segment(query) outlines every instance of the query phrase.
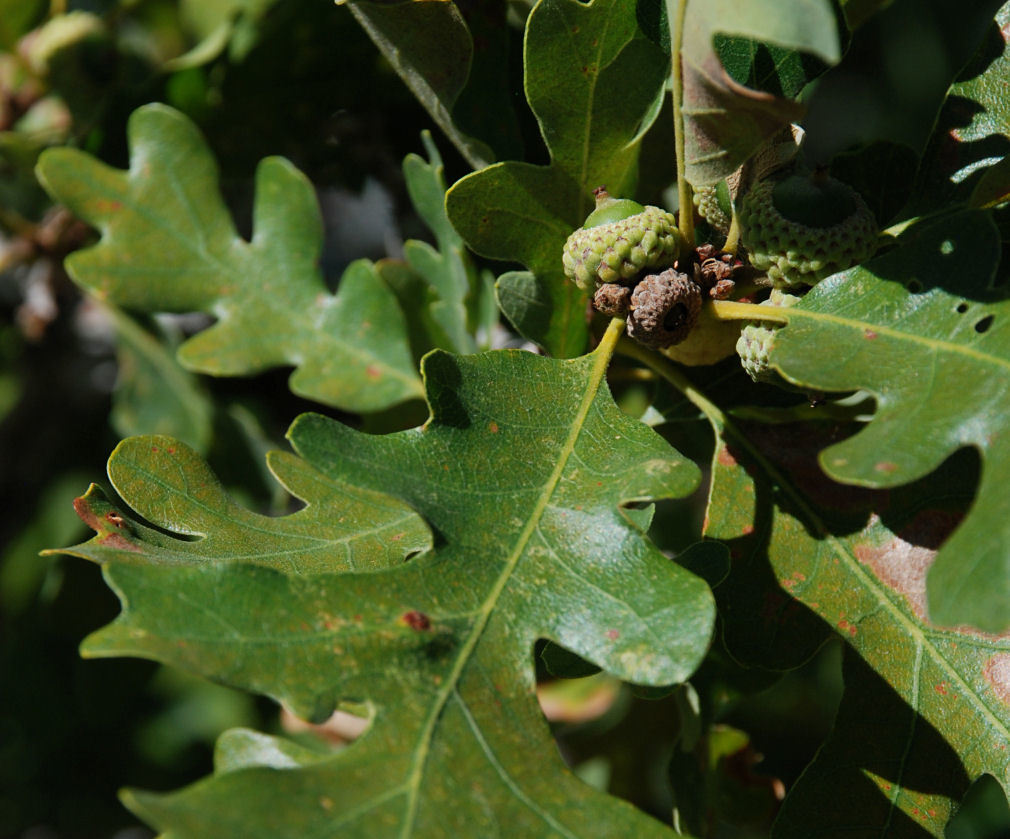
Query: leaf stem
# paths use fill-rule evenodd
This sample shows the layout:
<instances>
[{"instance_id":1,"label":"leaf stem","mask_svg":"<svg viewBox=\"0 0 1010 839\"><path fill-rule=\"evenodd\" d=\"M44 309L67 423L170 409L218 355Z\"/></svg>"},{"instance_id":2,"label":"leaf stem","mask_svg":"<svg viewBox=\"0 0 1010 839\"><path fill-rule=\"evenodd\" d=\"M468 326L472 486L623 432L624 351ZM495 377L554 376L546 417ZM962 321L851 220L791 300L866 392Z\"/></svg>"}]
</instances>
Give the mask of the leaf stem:
<instances>
[{"instance_id":1,"label":"leaf stem","mask_svg":"<svg viewBox=\"0 0 1010 839\"><path fill-rule=\"evenodd\" d=\"M711 303L713 316L718 320L759 320L785 324L789 323L789 316L779 307L763 306L735 301L721 301L713 300Z\"/></svg>"},{"instance_id":2,"label":"leaf stem","mask_svg":"<svg viewBox=\"0 0 1010 839\"><path fill-rule=\"evenodd\" d=\"M621 353L644 364L676 388L693 404L701 411L713 426L724 428L726 424L726 416L718 406L710 400L666 357L646 348L626 336L618 344L618 348Z\"/></svg>"},{"instance_id":3,"label":"leaf stem","mask_svg":"<svg viewBox=\"0 0 1010 839\"><path fill-rule=\"evenodd\" d=\"M732 213L731 223L726 240L723 246L723 251L731 254L736 255L738 248L740 233L740 227L737 213L734 206Z\"/></svg>"},{"instance_id":4,"label":"leaf stem","mask_svg":"<svg viewBox=\"0 0 1010 839\"><path fill-rule=\"evenodd\" d=\"M682 109L683 101L683 85L681 57L685 16L688 0L666 0L666 7L671 39L671 62L672 98L678 185L678 223L680 231L689 248L695 248L692 189L686 178L686 161L684 126Z\"/></svg>"},{"instance_id":5,"label":"leaf stem","mask_svg":"<svg viewBox=\"0 0 1010 839\"><path fill-rule=\"evenodd\" d=\"M626 322L623 318L615 317L610 320L607 328L594 352L599 353L605 358L605 363L609 363L610 358L612 357L617 347L619 341L625 332Z\"/></svg>"}]
</instances>

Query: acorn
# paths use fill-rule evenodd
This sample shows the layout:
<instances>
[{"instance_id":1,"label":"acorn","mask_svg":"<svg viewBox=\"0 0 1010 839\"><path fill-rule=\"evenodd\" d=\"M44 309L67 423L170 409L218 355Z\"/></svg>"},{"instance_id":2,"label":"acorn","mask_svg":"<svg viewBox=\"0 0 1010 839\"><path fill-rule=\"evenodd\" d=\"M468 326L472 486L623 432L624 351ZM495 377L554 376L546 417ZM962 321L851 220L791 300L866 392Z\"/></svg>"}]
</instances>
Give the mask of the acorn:
<instances>
[{"instance_id":1,"label":"acorn","mask_svg":"<svg viewBox=\"0 0 1010 839\"><path fill-rule=\"evenodd\" d=\"M732 200L727 180L722 180L718 184L696 187L693 192L693 201L701 217L720 233L726 234L730 227L732 214Z\"/></svg>"},{"instance_id":2,"label":"acorn","mask_svg":"<svg viewBox=\"0 0 1010 839\"><path fill-rule=\"evenodd\" d=\"M566 276L586 292L592 292L597 285L611 283L632 286L637 275L644 269L671 266L680 254L680 236L673 214L654 206L643 206L631 200L611 198L603 187L595 190L597 207L586 219L581 229L575 231L568 237L563 250L563 265Z\"/></svg>"},{"instance_id":3,"label":"acorn","mask_svg":"<svg viewBox=\"0 0 1010 839\"><path fill-rule=\"evenodd\" d=\"M815 284L826 277L864 261L874 253L877 240L877 225L874 216L860 195L848 185L823 173L816 173L811 176L793 175L780 180L768 179L756 182L738 207L742 243L748 250L751 264L768 275L776 287L783 288Z\"/></svg>"},{"instance_id":4,"label":"acorn","mask_svg":"<svg viewBox=\"0 0 1010 839\"><path fill-rule=\"evenodd\" d=\"M770 364L769 359L774 343L776 335L781 326L763 321L750 321L743 327L736 345L736 349L744 369L754 382L764 382L791 389L790 385L783 378ZM802 300L800 296L789 294L777 289L773 289L769 298L759 305L766 306L789 307Z\"/></svg>"},{"instance_id":5,"label":"acorn","mask_svg":"<svg viewBox=\"0 0 1010 839\"><path fill-rule=\"evenodd\" d=\"M671 268L660 273L648 275L637 284L630 297L630 312L627 319L627 332L630 337L648 347L661 349L680 343L686 339L697 322L703 301L701 289L693 279L686 274Z\"/></svg>"}]
</instances>

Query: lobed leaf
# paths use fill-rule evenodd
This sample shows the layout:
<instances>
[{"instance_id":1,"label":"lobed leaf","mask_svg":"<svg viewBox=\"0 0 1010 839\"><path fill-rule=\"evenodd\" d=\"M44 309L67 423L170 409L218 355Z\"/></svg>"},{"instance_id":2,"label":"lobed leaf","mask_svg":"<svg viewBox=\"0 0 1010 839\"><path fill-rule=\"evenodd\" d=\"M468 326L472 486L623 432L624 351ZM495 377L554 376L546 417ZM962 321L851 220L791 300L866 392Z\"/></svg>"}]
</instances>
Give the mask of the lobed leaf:
<instances>
[{"instance_id":1,"label":"lobed leaf","mask_svg":"<svg viewBox=\"0 0 1010 839\"><path fill-rule=\"evenodd\" d=\"M370 730L345 751L323 755L244 731L226 735L219 747L214 776L169 796L130 792L127 803L170 837L312 835L461 837L490 835L503 826L521 836L671 835L658 822L584 785L565 769L536 704L531 652L537 638L547 638L628 681L660 686L686 679L706 653L714 610L708 586L653 548L622 504L689 494L700 474L648 427L620 413L603 384L607 356L598 353L570 361L551 360L518 350L462 357L433 352L424 363L431 417L424 427L385 436L369 436L318 415L303 415L288 434L300 457L273 455L277 476L309 506L295 515L269 521L231 503L193 452L162 438L138 438L122 443L110 460L110 479L131 507L170 534L132 522L92 491L80 503L97 536L71 552L100 562L124 604L120 618L85 642L88 655L133 654L152 658L279 699L304 718L323 719L340 699L367 701L373 715ZM379 558L352 565L340 537L371 547ZM435 534L435 546L405 564L399 561L426 544L427 532L405 504L421 515Z\"/></svg>"},{"instance_id":2,"label":"lobed leaf","mask_svg":"<svg viewBox=\"0 0 1010 839\"><path fill-rule=\"evenodd\" d=\"M178 360L188 369L220 376L251 374L278 365L296 365L290 388L299 395L351 411L375 411L424 394L409 351L403 315L393 295L367 260L355 262L345 271L337 295L329 295L317 268L322 236L319 213L311 185L292 165L279 158L267 158L258 167L254 238L249 243L239 237L218 190L216 165L197 129L182 114L159 104L138 109L130 118L131 169L125 172L111 168L82 152L68 148L50 149L41 156L37 173L55 199L103 232L99 244L68 256L66 266L74 280L97 296L127 308L153 312L204 311L217 317L217 324L184 342Z\"/></svg>"},{"instance_id":3,"label":"lobed leaf","mask_svg":"<svg viewBox=\"0 0 1010 839\"><path fill-rule=\"evenodd\" d=\"M587 4L572 0L542 0L528 16L525 43L525 92L551 156L549 166L510 161L496 164L459 180L447 193L447 212L453 224L473 251L494 259L522 262L532 273L540 306L536 318L514 302L527 296L513 284L529 285L529 276L512 272L499 279L499 303L519 332L561 358L581 354L587 341L586 296L564 277L561 262L562 247L570 232L581 225L593 205L592 189L605 184L612 195L630 195L634 187L641 136L656 117L668 70L664 53L637 28L634 0L595 0Z\"/></svg>"},{"instance_id":4,"label":"lobed leaf","mask_svg":"<svg viewBox=\"0 0 1010 839\"><path fill-rule=\"evenodd\" d=\"M977 498L966 519L940 551L928 574L930 620L943 627L967 623L993 633L1010 629L1010 504L1001 482L1010 469L1010 447L1007 443L1010 392L1005 385L1010 374L1010 308L1005 291L991 287L1001 252L1000 236L988 213L970 210L913 230L902 239L904 245L877 259L824 281L806 295L775 344L771 360L792 381L827 391L867 390L876 398L877 408L873 421L859 434L822 452L821 464L833 479L862 486L891 487L928 475L960 447L972 447L981 454L983 466Z\"/></svg>"},{"instance_id":5,"label":"lobed leaf","mask_svg":"<svg viewBox=\"0 0 1010 839\"><path fill-rule=\"evenodd\" d=\"M1006 786L1010 777L1010 695L1007 678L1010 636L985 635L966 628L941 629L926 622L925 579L939 544L956 525L973 477L962 462L949 464L941 475L906 488L887 491L844 488L825 479L814 458L826 435L808 425L754 426L722 422L713 463L713 478L705 534L728 541L733 562L730 576L715 589L728 648L745 663L777 668L799 665L834 631L859 655L846 658L846 690L831 737L784 802L773 836L777 839L822 835L937 837L973 778L990 772ZM829 438L852 431L831 426Z\"/></svg>"}]
</instances>

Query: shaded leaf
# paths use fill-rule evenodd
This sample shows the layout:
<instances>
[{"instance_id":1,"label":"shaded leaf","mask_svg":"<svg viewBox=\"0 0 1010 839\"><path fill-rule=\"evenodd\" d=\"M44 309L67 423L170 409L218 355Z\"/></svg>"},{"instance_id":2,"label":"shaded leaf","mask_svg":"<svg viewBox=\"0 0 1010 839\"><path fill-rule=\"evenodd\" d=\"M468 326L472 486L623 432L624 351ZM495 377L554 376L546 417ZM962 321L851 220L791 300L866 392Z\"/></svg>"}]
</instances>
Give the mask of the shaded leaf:
<instances>
[{"instance_id":1,"label":"shaded leaf","mask_svg":"<svg viewBox=\"0 0 1010 839\"><path fill-rule=\"evenodd\" d=\"M9 50L13 48L20 37L28 32L39 20L42 15L44 7L44 0L0 0L0 49Z\"/></svg>"},{"instance_id":2,"label":"shaded leaf","mask_svg":"<svg viewBox=\"0 0 1010 839\"><path fill-rule=\"evenodd\" d=\"M683 111L685 124L686 176L693 185L713 184L731 174L765 142L803 113L802 108L793 101L748 88L737 82L726 72L716 50L716 35L732 36L814 55L830 64L838 60L839 52L836 24L830 3L819 0L747 0L709 0L688 3L684 24L682 57L683 73Z\"/></svg>"},{"instance_id":3,"label":"shaded leaf","mask_svg":"<svg viewBox=\"0 0 1010 839\"><path fill-rule=\"evenodd\" d=\"M842 61L817 80L803 123L806 133L804 150L811 164L828 163L838 152L882 140L905 146L919 156L923 153L949 89L976 50L1002 0L986 0L966 6L958 0L895 0L857 30Z\"/></svg>"},{"instance_id":4,"label":"shaded leaf","mask_svg":"<svg viewBox=\"0 0 1010 839\"><path fill-rule=\"evenodd\" d=\"M156 434L176 437L204 454L210 444L212 432L213 406L205 390L194 376L179 366L166 335L161 340L115 307L107 306L106 310L112 319L118 336L117 359L119 369L109 421L118 434L123 437L141 434Z\"/></svg>"},{"instance_id":5,"label":"shaded leaf","mask_svg":"<svg viewBox=\"0 0 1010 839\"><path fill-rule=\"evenodd\" d=\"M944 743L942 735L850 649L844 661L845 692L831 736L786 798L772 833L773 839L807 839L817 827L831 825L853 837L879 837L919 839L944 835L944 828L969 782L957 755Z\"/></svg>"},{"instance_id":6,"label":"shaded leaf","mask_svg":"<svg viewBox=\"0 0 1010 839\"><path fill-rule=\"evenodd\" d=\"M1006 421L1010 413L1010 391L1005 386L1010 368L1010 310L1005 293L990 288L1000 256L1000 237L989 215L978 211L959 214L908 233L903 246L869 263L821 283L807 295L774 346L772 361L792 380L817 389L840 391L866 389L878 401L874 419L862 433L821 453L824 471L841 482L874 487L897 486L928 474L960 447L972 446L983 456L983 468L978 497L966 520L940 552L929 575L929 615L942 627L966 623L996 633L1010 626L1010 507L1001 480L1010 468Z\"/></svg>"},{"instance_id":7,"label":"shaded leaf","mask_svg":"<svg viewBox=\"0 0 1010 839\"><path fill-rule=\"evenodd\" d=\"M446 336L434 345L440 348L465 353L475 352L476 345L468 324L467 300L480 291L479 277L459 235L449 222L445 210L445 187L441 157L429 134L425 132L422 137L429 159L428 163L416 154L407 155L402 166L408 191L415 209L434 234L438 249L420 240L408 240L404 245L404 255L407 262L424 280L436 298L430 304L430 318Z\"/></svg>"},{"instance_id":8,"label":"shaded leaf","mask_svg":"<svg viewBox=\"0 0 1010 839\"><path fill-rule=\"evenodd\" d=\"M570 232L581 225L593 205L592 189L604 184L613 195L629 195L633 191L641 136L656 116L667 74L667 62L661 50L637 28L633 0L594 0L590 5L571 0L543 0L528 16L525 46L525 92L552 158L549 167L511 161L499 163L463 178L448 191L447 208L450 220L474 252L495 259L521 262L530 270L538 287L533 294L544 317L529 318L525 309L509 308L515 296L498 292L505 314L525 337L540 344L555 356L568 357L582 353L587 339L586 296L563 277L561 250Z\"/></svg>"},{"instance_id":9,"label":"shaded leaf","mask_svg":"<svg viewBox=\"0 0 1010 839\"><path fill-rule=\"evenodd\" d=\"M963 629L939 629L925 622L925 577L939 545L956 524L974 476L962 461L949 463L943 473L906 488L884 492L841 487L822 476L814 456L824 437L806 425L743 426L717 422L722 437L713 460L713 483L706 534L729 541L734 570L716 592L728 646L744 662L774 668L797 665L834 631L866 662L849 662L847 690L832 738L787 800L775 836L788 837L844 831L848 836L935 836L972 779L988 771L1006 782L1010 741L1010 701L1004 669L1010 658L1010 637L982 635Z\"/></svg>"},{"instance_id":10,"label":"shaded leaf","mask_svg":"<svg viewBox=\"0 0 1010 839\"><path fill-rule=\"evenodd\" d=\"M136 654L161 660L277 698L308 719L323 719L341 698L369 701L374 717L370 731L345 751L322 758L271 739L262 749L234 745L250 736L233 734L219 751L216 775L174 795L130 794L129 805L172 837L214 835L292 836L335 832L350 836L485 836L504 823L521 836L669 835L666 829L624 803L595 792L566 771L535 703L531 654L535 640L545 637L626 680L653 686L683 681L706 652L714 611L706 584L660 555L619 507L627 502L688 494L699 473L646 426L621 414L603 384L607 357L600 352L565 363L516 350L464 357L430 353L424 366L432 417L422 428L385 436L369 436L318 415L304 415L288 433L301 458L275 454L273 468L308 508L284 519L266 520L234 508L191 452L158 437L125 441L110 459L110 477L120 494L146 519L177 534L207 535L191 542L131 522L92 492L80 502L98 536L71 552L100 562L125 606L121 617L85 642L88 655ZM341 553L311 535L339 525L372 540L374 513L339 510L351 493L372 493L372 504L400 512L404 501L424 517L436 535L436 547L409 562L350 574ZM421 542L398 540L387 560ZM376 500L375 492L394 494L400 502ZM303 536L308 560L296 553Z\"/></svg>"},{"instance_id":11,"label":"shaded leaf","mask_svg":"<svg viewBox=\"0 0 1010 839\"><path fill-rule=\"evenodd\" d=\"M840 0L840 5L845 18L846 24L850 30L854 30L879 11L887 7L894 0Z\"/></svg>"},{"instance_id":12,"label":"shaded leaf","mask_svg":"<svg viewBox=\"0 0 1010 839\"><path fill-rule=\"evenodd\" d=\"M475 170L487 165L500 156L517 153L521 145L512 107L507 75L501 71L507 60L504 2L458 3L442 0L416 0L388 3L347 0L346 5L396 71L446 135ZM479 38L481 49L474 50L475 38Z\"/></svg>"},{"instance_id":13,"label":"shaded leaf","mask_svg":"<svg viewBox=\"0 0 1010 839\"><path fill-rule=\"evenodd\" d=\"M367 260L356 261L346 270L337 295L328 294L317 267L322 235L318 208L309 182L281 158L267 158L258 167L254 238L248 243L239 237L217 189L217 168L196 128L178 112L157 104L136 110L128 123L133 160L129 172L112 169L81 152L66 148L48 150L39 161L38 174L54 197L104 233L100 244L68 256L66 267L77 282L100 297L122 306L145 311L204 311L217 316L217 324L183 343L178 355L188 369L220 376L251 374L277 365L297 365L289 383L296 394L353 411L374 411L423 394L407 345L403 316L394 297Z\"/></svg>"}]
</instances>

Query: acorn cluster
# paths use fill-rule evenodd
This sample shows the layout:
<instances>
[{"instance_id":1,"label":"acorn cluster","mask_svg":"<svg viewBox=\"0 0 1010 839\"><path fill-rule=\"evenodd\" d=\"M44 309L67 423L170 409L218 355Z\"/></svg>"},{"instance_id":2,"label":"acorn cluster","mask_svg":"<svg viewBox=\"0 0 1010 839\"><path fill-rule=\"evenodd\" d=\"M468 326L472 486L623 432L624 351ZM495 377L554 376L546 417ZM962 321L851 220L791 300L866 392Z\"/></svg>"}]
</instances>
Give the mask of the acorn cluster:
<instances>
[{"instance_id":1,"label":"acorn cluster","mask_svg":"<svg viewBox=\"0 0 1010 839\"><path fill-rule=\"evenodd\" d=\"M693 277L675 269L682 250L682 240L673 214L654 206L643 206L631 200L611 198L603 187L596 191L596 208L587 218L582 228L570 234L563 251L563 265L566 276L584 290L593 292L593 305L599 312L612 317L626 317L628 335L651 348L663 348L682 341L696 321L702 304L702 289Z\"/></svg>"}]
</instances>

